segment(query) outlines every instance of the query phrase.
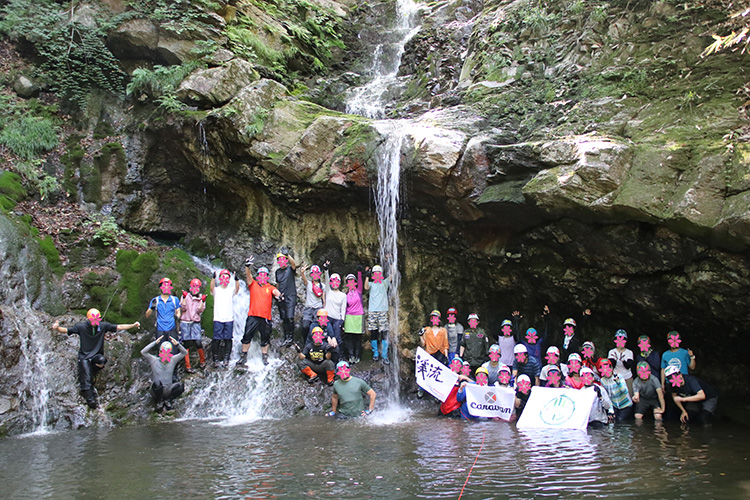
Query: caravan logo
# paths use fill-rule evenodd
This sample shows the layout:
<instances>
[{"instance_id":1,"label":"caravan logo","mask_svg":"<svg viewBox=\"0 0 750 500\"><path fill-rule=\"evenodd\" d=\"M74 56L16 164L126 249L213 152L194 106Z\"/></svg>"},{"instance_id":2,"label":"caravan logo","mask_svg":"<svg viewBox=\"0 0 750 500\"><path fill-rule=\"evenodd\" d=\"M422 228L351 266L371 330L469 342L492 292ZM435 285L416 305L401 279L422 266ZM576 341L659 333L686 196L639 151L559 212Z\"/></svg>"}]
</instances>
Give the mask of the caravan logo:
<instances>
[{"instance_id":1,"label":"caravan logo","mask_svg":"<svg viewBox=\"0 0 750 500\"><path fill-rule=\"evenodd\" d=\"M493 391L492 393L488 392L484 394L484 398L486 403L493 403L497 402L497 397L495 393Z\"/></svg>"},{"instance_id":2,"label":"caravan logo","mask_svg":"<svg viewBox=\"0 0 750 500\"><path fill-rule=\"evenodd\" d=\"M553 426L559 426L567 423L574 414L576 406L574 401L569 397L565 395L560 395L551 400L544 405L540 412L540 417L544 423Z\"/></svg>"}]
</instances>

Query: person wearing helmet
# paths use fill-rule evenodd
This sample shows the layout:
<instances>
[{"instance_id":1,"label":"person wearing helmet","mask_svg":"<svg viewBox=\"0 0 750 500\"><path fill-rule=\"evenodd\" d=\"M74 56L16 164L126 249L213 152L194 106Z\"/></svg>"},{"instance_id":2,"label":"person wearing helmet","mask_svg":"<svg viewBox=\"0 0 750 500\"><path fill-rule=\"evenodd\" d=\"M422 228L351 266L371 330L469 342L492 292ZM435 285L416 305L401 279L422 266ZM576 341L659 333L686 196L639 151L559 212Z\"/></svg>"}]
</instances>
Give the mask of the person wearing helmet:
<instances>
[{"instance_id":1,"label":"person wearing helmet","mask_svg":"<svg viewBox=\"0 0 750 500\"><path fill-rule=\"evenodd\" d=\"M512 387L512 372L511 368L507 365L501 363L498 372L498 379L495 385L501 387Z\"/></svg>"},{"instance_id":2,"label":"person wearing helmet","mask_svg":"<svg viewBox=\"0 0 750 500\"><path fill-rule=\"evenodd\" d=\"M431 325L423 327L419 333L420 346L425 349L426 352L434 357L443 364L448 365L448 354L449 344L446 329L440 326L441 314L438 310L433 310L430 314L430 321Z\"/></svg>"},{"instance_id":3,"label":"person wearing helmet","mask_svg":"<svg viewBox=\"0 0 750 500\"><path fill-rule=\"evenodd\" d=\"M489 360L489 339L483 328L478 328L479 322L479 318L476 313L472 313L467 317L469 328L464 331L464 335L461 339L460 356L471 365L472 373L475 373L477 368Z\"/></svg>"},{"instance_id":4,"label":"person wearing helmet","mask_svg":"<svg viewBox=\"0 0 750 500\"><path fill-rule=\"evenodd\" d=\"M635 404L634 412L636 420L642 420L646 411L652 409L654 418L657 421L661 420L666 408L665 401L661 385L659 379L652 374L650 366L647 362L643 361L636 365L637 376L633 383L633 400Z\"/></svg>"},{"instance_id":5,"label":"person wearing helmet","mask_svg":"<svg viewBox=\"0 0 750 500\"><path fill-rule=\"evenodd\" d=\"M595 344L591 341L584 341L581 348L582 365L591 369L598 377L598 373L596 368L596 364L595 351L596 353Z\"/></svg>"},{"instance_id":6,"label":"person wearing helmet","mask_svg":"<svg viewBox=\"0 0 750 500\"><path fill-rule=\"evenodd\" d=\"M582 389L590 388L595 391L596 395L594 399L590 410L588 426L594 428L601 427L609 423L614 422L615 418L614 408L606 390L596 383L595 378L595 373L591 368L584 366L580 372L580 378L583 385Z\"/></svg>"},{"instance_id":7,"label":"person wearing helmet","mask_svg":"<svg viewBox=\"0 0 750 500\"><path fill-rule=\"evenodd\" d=\"M547 364L543 366L540 372L540 385L546 385L547 381L547 373L551 367L556 366L560 369L563 376L567 371L567 367L565 370L561 365L559 355L560 357L560 352L557 346L551 346L547 348L546 354L544 358Z\"/></svg>"},{"instance_id":8,"label":"person wearing helmet","mask_svg":"<svg viewBox=\"0 0 750 500\"><path fill-rule=\"evenodd\" d=\"M367 321L367 328L371 335L371 343L374 361L381 359L384 364L389 364L388 351L388 346L389 322L388 317L389 305L388 301L389 279L384 277L382 265L374 265L371 272L366 273L365 285L364 286L365 290L369 290L369 297Z\"/></svg>"},{"instance_id":9,"label":"person wearing helmet","mask_svg":"<svg viewBox=\"0 0 750 500\"><path fill-rule=\"evenodd\" d=\"M184 392L184 386L182 382L175 382L173 378L175 369L179 362L187 356L187 350L173 338L165 340L163 335L140 350L142 357L150 366L152 373L152 382L150 390L159 413L164 410L172 410L172 401ZM159 345L158 357L149 352L157 345ZM179 350L179 354L174 353L174 344Z\"/></svg>"},{"instance_id":10,"label":"person wearing helmet","mask_svg":"<svg viewBox=\"0 0 750 500\"><path fill-rule=\"evenodd\" d=\"M297 293L295 275L297 265L295 261L291 256L288 247L282 247L276 255L277 268L275 272L276 286L280 293L283 295L284 299L277 302L277 307L282 324L284 335L284 339L283 347L290 347L294 342L294 329L295 309L297 301ZM307 335L305 330L303 335Z\"/></svg>"},{"instance_id":11,"label":"person wearing helmet","mask_svg":"<svg viewBox=\"0 0 750 500\"><path fill-rule=\"evenodd\" d=\"M627 385L620 375L614 372L611 361L606 358L600 358L597 363L597 367L601 377L600 382L602 386L607 392L610 399L613 405L616 422L632 419L634 412L633 403L629 393Z\"/></svg>"},{"instance_id":12,"label":"person wearing helmet","mask_svg":"<svg viewBox=\"0 0 750 500\"><path fill-rule=\"evenodd\" d=\"M673 400L681 413L680 417L681 423L696 422L706 424L711 423L718 403L718 392L709 384L694 376L682 373L677 365L670 365L664 370L667 383L667 393L671 395Z\"/></svg>"},{"instance_id":13,"label":"person wearing helmet","mask_svg":"<svg viewBox=\"0 0 750 500\"><path fill-rule=\"evenodd\" d=\"M444 326L446 330L449 344L448 353L448 360L451 361L456 357L459 350L460 339L462 338L464 331L463 325L457 322L457 309L451 306L447 311L447 321Z\"/></svg>"},{"instance_id":14,"label":"person wearing helmet","mask_svg":"<svg viewBox=\"0 0 750 500\"><path fill-rule=\"evenodd\" d=\"M216 273L215 271L210 284L210 291L213 296L213 337L211 346L214 368L218 369L227 367L231 356L233 339L234 322L233 298L239 291L239 280L235 280L235 275L225 268Z\"/></svg>"},{"instance_id":15,"label":"person wearing helmet","mask_svg":"<svg viewBox=\"0 0 750 500\"><path fill-rule=\"evenodd\" d=\"M458 376L456 383L449 394L445 401L440 404L440 415L456 418L461 418L460 411L461 403L457 401L457 394L461 384L464 381L468 382L471 380L469 376L462 373L463 361L459 356L455 356L449 365L452 372L456 373Z\"/></svg>"},{"instance_id":16,"label":"person wearing helmet","mask_svg":"<svg viewBox=\"0 0 750 500\"><path fill-rule=\"evenodd\" d=\"M371 414L374 409L376 397L376 392L363 380L357 377L351 376L349 364L345 361L340 361L336 366L336 374L340 378L333 383L332 410L326 415L346 418L349 417L361 417ZM369 396L369 406L366 411L363 397Z\"/></svg>"},{"instance_id":17,"label":"person wearing helmet","mask_svg":"<svg viewBox=\"0 0 750 500\"><path fill-rule=\"evenodd\" d=\"M676 366L683 375L688 375L690 370L695 370L696 366L696 361L695 356L692 350L680 347L682 340L681 335L676 331L670 331L667 335L667 342L670 348L662 354L661 363L661 379L662 387L666 389L665 378L665 371L668 366Z\"/></svg>"},{"instance_id":18,"label":"person wearing helmet","mask_svg":"<svg viewBox=\"0 0 750 500\"><path fill-rule=\"evenodd\" d=\"M501 324L500 330L501 330L497 343L500 349L501 356L499 362L507 365L512 365L513 359L513 349L515 348L516 342L514 335L513 324L510 319L504 319Z\"/></svg>"},{"instance_id":19,"label":"person wearing helmet","mask_svg":"<svg viewBox=\"0 0 750 500\"><path fill-rule=\"evenodd\" d=\"M176 320L179 320L181 316L181 311L179 299L175 296L171 294L173 288L172 281L168 278L164 276L159 282L160 295L151 299L149 306L145 314L147 320L155 311L156 315L156 325L154 339L163 336L168 339L170 339L178 337L177 326Z\"/></svg>"},{"instance_id":20,"label":"person wearing helmet","mask_svg":"<svg viewBox=\"0 0 750 500\"><path fill-rule=\"evenodd\" d=\"M345 341L348 345L349 361L352 364L360 362L362 354L362 337L364 333L363 316L364 316L363 297L364 284L362 278L362 273L361 268L357 270L357 277L353 274L349 274L345 277L346 291L346 314L343 328Z\"/></svg>"},{"instance_id":21,"label":"person wearing helmet","mask_svg":"<svg viewBox=\"0 0 750 500\"><path fill-rule=\"evenodd\" d=\"M541 367L538 361L534 358L528 355L527 347L521 342L514 347L514 361L512 366L513 376L517 381L519 375L527 375L530 381L531 379L536 387L540 384L540 379Z\"/></svg>"},{"instance_id":22,"label":"person wearing helmet","mask_svg":"<svg viewBox=\"0 0 750 500\"><path fill-rule=\"evenodd\" d=\"M349 351L349 346L344 340L342 332L346 314L347 300L346 294L340 290L341 282L341 276L337 273L329 274L329 269L330 261L324 262L325 276L325 303L334 337L338 339L338 348L344 359L348 359L353 356Z\"/></svg>"},{"instance_id":23,"label":"person wearing helmet","mask_svg":"<svg viewBox=\"0 0 750 500\"><path fill-rule=\"evenodd\" d=\"M571 353L575 352L580 354L580 343L579 339L582 337L587 321L591 314L591 310L587 308L582 313L581 318L577 321L571 317L564 319L562 328L561 337L555 336L554 338L560 339L560 342L551 342L561 346L561 359L567 359ZM551 322L553 322L549 306L545 305L543 311L543 316L545 323L545 337L549 339L553 339Z\"/></svg>"},{"instance_id":24,"label":"person wearing helmet","mask_svg":"<svg viewBox=\"0 0 750 500\"><path fill-rule=\"evenodd\" d=\"M616 373L625 381L630 395L632 396L633 392L633 378L632 369L634 366L634 359L633 352L626 347L628 336L626 331L622 329L618 329L615 334L614 339L615 347L609 351L607 357L610 361Z\"/></svg>"},{"instance_id":25,"label":"person wearing helmet","mask_svg":"<svg viewBox=\"0 0 750 500\"><path fill-rule=\"evenodd\" d=\"M185 357L185 371L188 373L195 373L191 366L189 353L191 346L197 350L199 357L199 366L202 370L206 366L205 358L205 354L201 340L202 335L201 318L206 306L207 295L200 293L202 285L201 279L194 278L190 281L189 291L183 291L180 301L181 308L180 327L180 341L187 349L188 353Z\"/></svg>"},{"instance_id":26,"label":"person wearing helmet","mask_svg":"<svg viewBox=\"0 0 750 500\"><path fill-rule=\"evenodd\" d=\"M549 365L549 368L547 372L547 380L544 387L555 388L563 388L564 386L563 377L562 372L559 366L555 365Z\"/></svg>"},{"instance_id":27,"label":"person wearing helmet","mask_svg":"<svg viewBox=\"0 0 750 500\"><path fill-rule=\"evenodd\" d=\"M103 368L107 362L104 352L105 333L121 330L127 330L140 327L140 322L129 324L113 324L103 321L99 310L92 308L87 311L86 320L78 323L71 327L60 327L59 322L55 321L51 328L59 333L71 335L79 335L80 343L78 354L78 378L81 394L90 408L96 408L98 404L96 393L94 389L94 380L97 372Z\"/></svg>"},{"instance_id":28,"label":"person wearing helmet","mask_svg":"<svg viewBox=\"0 0 750 500\"><path fill-rule=\"evenodd\" d=\"M331 360L331 354L329 346L325 341L325 334L321 327L314 327L311 338L312 342L305 345L304 349L298 353L298 358L297 365L300 370L308 379L308 383L313 384L319 380L325 380L328 385L332 386L334 382L334 364Z\"/></svg>"},{"instance_id":29,"label":"person wearing helmet","mask_svg":"<svg viewBox=\"0 0 750 500\"><path fill-rule=\"evenodd\" d=\"M502 364L500 362L501 354L499 344L492 344L489 348L488 357L489 355L490 360L481 366L486 369L488 374L488 385L495 385L498 380L499 371Z\"/></svg>"},{"instance_id":30,"label":"person wearing helmet","mask_svg":"<svg viewBox=\"0 0 750 500\"><path fill-rule=\"evenodd\" d=\"M324 286L322 282L322 273L319 265L313 265L310 267L303 265L301 269L302 279L306 289L305 300L305 305L303 309L303 313L301 326L304 337L309 336L311 325L315 321L316 314L319 309L325 308L325 294ZM308 268L310 277L308 278L307 274Z\"/></svg>"},{"instance_id":31,"label":"person wearing helmet","mask_svg":"<svg viewBox=\"0 0 750 500\"><path fill-rule=\"evenodd\" d=\"M340 334L336 335L330 320L328 312L326 309L319 309L316 313L316 319L312 322L309 333L306 340L306 344L312 343L312 333L315 328L320 328L325 334L324 340L327 344L331 354L331 358L334 364L339 362L341 354L342 341Z\"/></svg>"},{"instance_id":32,"label":"person wearing helmet","mask_svg":"<svg viewBox=\"0 0 750 500\"><path fill-rule=\"evenodd\" d=\"M245 270L246 280L250 296L250 303L242 343L242 353L236 365L241 366L246 364L250 344L256 333L260 333L260 342L263 364L267 366L271 329L271 319L273 298L282 299L283 294L268 282L269 272L266 267L259 267L257 273L257 280L253 277L251 269L254 260L251 256L245 262Z\"/></svg>"},{"instance_id":33,"label":"person wearing helmet","mask_svg":"<svg viewBox=\"0 0 750 500\"><path fill-rule=\"evenodd\" d=\"M580 377L580 372L584 365L581 356L577 353L571 353L568 359L567 368L568 374L565 379L565 386L575 389L579 389L583 388L584 384Z\"/></svg>"},{"instance_id":34,"label":"person wearing helmet","mask_svg":"<svg viewBox=\"0 0 750 500\"><path fill-rule=\"evenodd\" d=\"M479 417L472 415L469 409L465 387L469 384L474 384L483 386L487 386L488 374L486 369L481 366L474 371L476 382L472 380L461 380L456 396L456 401L461 404L459 411L460 418L472 421L483 421L488 419L483 417Z\"/></svg>"},{"instance_id":35,"label":"person wearing helmet","mask_svg":"<svg viewBox=\"0 0 750 500\"><path fill-rule=\"evenodd\" d=\"M513 331L517 334L516 344L522 344L526 347L529 357L534 358L541 367L543 362L542 353L544 348L546 336L546 331L543 337L536 328L532 327L527 328L524 334L521 324L523 317L519 310L512 311Z\"/></svg>"}]
</instances>

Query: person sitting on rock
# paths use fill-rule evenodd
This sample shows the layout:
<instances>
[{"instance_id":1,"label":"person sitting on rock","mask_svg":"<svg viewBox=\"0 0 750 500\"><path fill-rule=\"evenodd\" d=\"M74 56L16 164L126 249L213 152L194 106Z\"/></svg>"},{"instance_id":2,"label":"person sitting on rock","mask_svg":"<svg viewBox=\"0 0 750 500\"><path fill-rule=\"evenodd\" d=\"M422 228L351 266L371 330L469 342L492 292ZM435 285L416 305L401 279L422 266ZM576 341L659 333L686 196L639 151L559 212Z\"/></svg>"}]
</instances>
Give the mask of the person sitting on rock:
<instances>
[{"instance_id":1,"label":"person sitting on rock","mask_svg":"<svg viewBox=\"0 0 750 500\"><path fill-rule=\"evenodd\" d=\"M227 368L231 356L233 340L234 320L233 298L239 291L239 282L229 270L223 269L218 272L218 285L215 272L210 284L210 292L214 297L213 308L213 338L211 344L214 369Z\"/></svg>"},{"instance_id":2,"label":"person sitting on rock","mask_svg":"<svg viewBox=\"0 0 750 500\"><path fill-rule=\"evenodd\" d=\"M479 316L475 313L470 313L467 319L469 326L465 331L461 340L460 355L464 361L471 365L471 372L475 373L477 369L489 359L489 340L484 330L478 327L479 323Z\"/></svg>"},{"instance_id":3,"label":"person sitting on rock","mask_svg":"<svg viewBox=\"0 0 750 500\"><path fill-rule=\"evenodd\" d=\"M184 386L182 382L173 382L174 370L179 363L187 354L187 350L173 338L166 340L163 335L143 348L141 352L142 357L150 366L152 373L152 382L150 390L157 408L157 412L164 410L171 410L173 401L184 392ZM149 352L158 344L159 352L158 358ZM175 344L180 351L176 356L173 352Z\"/></svg>"},{"instance_id":4,"label":"person sitting on rock","mask_svg":"<svg viewBox=\"0 0 750 500\"><path fill-rule=\"evenodd\" d=\"M90 308L87 313L85 321L78 323L71 327L60 327L58 321L53 322L52 329L60 333L71 335L79 335L80 343L78 354L78 377L81 394L90 408L97 408L98 404L97 396L94 387L94 380L97 372L103 368L108 361L104 354L104 342L106 333L140 327L140 322L129 324L113 324L103 321L100 312L94 308Z\"/></svg>"},{"instance_id":5,"label":"person sitting on rock","mask_svg":"<svg viewBox=\"0 0 750 500\"><path fill-rule=\"evenodd\" d=\"M319 309L316 314L316 318L310 327L310 331L307 337L306 344L312 343L312 333L315 328L320 328L324 333L324 340L327 344L330 350L332 360L335 364L340 360L342 340L340 336L337 336L331 323L327 309Z\"/></svg>"},{"instance_id":6,"label":"person sitting on rock","mask_svg":"<svg viewBox=\"0 0 750 500\"><path fill-rule=\"evenodd\" d=\"M645 412L652 409L654 418L657 422L661 420L666 408L664 396L660 382L652 373L648 362L643 361L636 364L637 377L633 383L633 400L635 404L634 415L636 420L642 420Z\"/></svg>"},{"instance_id":7,"label":"person sitting on rock","mask_svg":"<svg viewBox=\"0 0 750 500\"><path fill-rule=\"evenodd\" d=\"M514 379L518 379L519 375L527 375L529 380L533 380L534 385L537 386L540 384L540 379L541 367L538 361L534 358L529 356L525 344L520 343L515 346L514 351L513 375Z\"/></svg>"},{"instance_id":8,"label":"person sitting on rock","mask_svg":"<svg viewBox=\"0 0 750 500\"><path fill-rule=\"evenodd\" d=\"M371 273L366 273L364 289L369 291L369 297L367 321L367 328L371 336L371 343L374 361L380 360L386 365L390 363L388 356L388 351L389 343L388 339L389 331L389 321L388 317L389 305L388 299L389 279L383 275L383 268L379 265L374 265Z\"/></svg>"},{"instance_id":9,"label":"person sitting on rock","mask_svg":"<svg viewBox=\"0 0 750 500\"><path fill-rule=\"evenodd\" d=\"M326 416L334 416L340 418L363 417L372 413L374 409L376 397L376 393L364 380L350 375L350 368L348 362L344 361L340 361L336 366L336 373L340 379L334 381L332 400L332 410ZM369 397L369 408L365 410L364 399L365 395Z\"/></svg>"},{"instance_id":10,"label":"person sitting on rock","mask_svg":"<svg viewBox=\"0 0 750 500\"><path fill-rule=\"evenodd\" d=\"M314 327L311 338L312 342L305 345L304 349L299 351L297 365L303 375L307 377L308 383L313 384L319 380L325 380L328 385L332 386L334 382L334 365L331 359L331 354L329 346L324 340L324 331L319 327Z\"/></svg>"},{"instance_id":11,"label":"person sitting on rock","mask_svg":"<svg viewBox=\"0 0 750 500\"><path fill-rule=\"evenodd\" d=\"M189 351L191 347L196 348L199 356L199 366L202 370L206 366L205 355L201 339L202 335L201 319L202 314L205 309L207 296L200 294L202 283L200 279L195 278L190 281L189 292L183 290L180 302L181 306L180 337L181 343L188 349L188 354L185 358L185 371L188 373L195 373L195 370L191 367Z\"/></svg>"},{"instance_id":12,"label":"person sitting on rock","mask_svg":"<svg viewBox=\"0 0 750 500\"><path fill-rule=\"evenodd\" d=\"M302 279L306 289L305 300L305 305L303 309L303 313L301 327L306 342L308 341L309 333L311 329L311 325L314 321L318 310L325 308L325 301L324 288L322 282L322 273L320 268L317 264L310 267L310 280L307 276L308 266L304 264L301 268Z\"/></svg>"},{"instance_id":13,"label":"person sitting on rock","mask_svg":"<svg viewBox=\"0 0 750 500\"><path fill-rule=\"evenodd\" d=\"M665 375L667 382L667 391L681 412L680 419L682 423L693 422L699 422L705 424L711 423L718 403L718 392L709 384L692 375L683 374L678 366L670 365L665 370Z\"/></svg>"},{"instance_id":14,"label":"person sitting on rock","mask_svg":"<svg viewBox=\"0 0 750 500\"><path fill-rule=\"evenodd\" d=\"M156 314L154 339L163 336L169 339L178 337L177 326L176 320L180 320L181 314L180 300L177 297L171 294L173 288L172 281L168 278L164 277L159 282L160 295L151 299L149 306L144 316L148 319L155 312Z\"/></svg>"},{"instance_id":15,"label":"person sitting on rock","mask_svg":"<svg viewBox=\"0 0 750 500\"><path fill-rule=\"evenodd\" d=\"M463 325L457 322L457 309L451 306L447 311L447 321L444 327L446 330L449 344L448 355L449 362L458 355L460 342L464 332L464 328Z\"/></svg>"}]
</instances>

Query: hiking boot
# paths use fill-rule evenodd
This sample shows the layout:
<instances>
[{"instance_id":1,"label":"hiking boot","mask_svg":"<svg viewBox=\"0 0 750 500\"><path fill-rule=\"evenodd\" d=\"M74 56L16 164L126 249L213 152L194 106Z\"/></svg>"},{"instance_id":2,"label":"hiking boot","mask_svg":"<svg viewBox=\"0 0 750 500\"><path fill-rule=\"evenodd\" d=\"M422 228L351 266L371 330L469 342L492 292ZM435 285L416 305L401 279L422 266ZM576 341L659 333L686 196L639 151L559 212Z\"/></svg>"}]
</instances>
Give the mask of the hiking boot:
<instances>
[{"instance_id":1,"label":"hiking boot","mask_svg":"<svg viewBox=\"0 0 750 500\"><path fill-rule=\"evenodd\" d=\"M96 409L98 406L98 401L95 399L87 399L86 402L90 409Z\"/></svg>"},{"instance_id":2,"label":"hiking boot","mask_svg":"<svg viewBox=\"0 0 750 500\"><path fill-rule=\"evenodd\" d=\"M247 352L242 352L240 357L237 362L236 365L245 365L247 361Z\"/></svg>"},{"instance_id":3,"label":"hiking boot","mask_svg":"<svg viewBox=\"0 0 750 500\"><path fill-rule=\"evenodd\" d=\"M166 411L170 411L173 410L173 405L172 401L166 400L168 401L164 401L164 408Z\"/></svg>"},{"instance_id":4,"label":"hiking boot","mask_svg":"<svg viewBox=\"0 0 750 500\"><path fill-rule=\"evenodd\" d=\"M187 374L192 374L196 373L196 370L192 368L186 368L185 370Z\"/></svg>"},{"instance_id":5,"label":"hiking boot","mask_svg":"<svg viewBox=\"0 0 750 500\"><path fill-rule=\"evenodd\" d=\"M267 365L269 364L268 360L269 356L267 353L262 353L262 359L263 365Z\"/></svg>"},{"instance_id":6,"label":"hiking boot","mask_svg":"<svg viewBox=\"0 0 750 500\"><path fill-rule=\"evenodd\" d=\"M390 365L390 362L388 358L383 358L382 361L382 363L386 365Z\"/></svg>"},{"instance_id":7,"label":"hiking boot","mask_svg":"<svg viewBox=\"0 0 750 500\"><path fill-rule=\"evenodd\" d=\"M330 387L334 385L334 380L330 380L332 381L328 381L327 384Z\"/></svg>"},{"instance_id":8,"label":"hiking boot","mask_svg":"<svg viewBox=\"0 0 750 500\"><path fill-rule=\"evenodd\" d=\"M292 346L293 342L292 338L286 338L282 344L282 347L286 348Z\"/></svg>"},{"instance_id":9,"label":"hiking boot","mask_svg":"<svg viewBox=\"0 0 750 500\"><path fill-rule=\"evenodd\" d=\"M318 376L317 375L312 377L311 376L308 380L308 382L311 386L320 380Z\"/></svg>"},{"instance_id":10,"label":"hiking boot","mask_svg":"<svg viewBox=\"0 0 750 500\"><path fill-rule=\"evenodd\" d=\"M200 362L199 367L201 369L205 369L207 365L208 364L204 361L205 362Z\"/></svg>"}]
</instances>

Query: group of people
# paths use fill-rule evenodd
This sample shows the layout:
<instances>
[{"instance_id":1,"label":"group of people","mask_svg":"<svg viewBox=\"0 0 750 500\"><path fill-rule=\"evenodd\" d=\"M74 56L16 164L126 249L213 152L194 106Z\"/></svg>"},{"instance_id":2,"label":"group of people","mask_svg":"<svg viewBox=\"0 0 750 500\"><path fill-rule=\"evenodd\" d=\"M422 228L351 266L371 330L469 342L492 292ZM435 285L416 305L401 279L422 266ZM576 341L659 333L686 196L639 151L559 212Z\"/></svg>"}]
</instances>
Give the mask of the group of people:
<instances>
[{"instance_id":1,"label":"group of people","mask_svg":"<svg viewBox=\"0 0 750 500\"><path fill-rule=\"evenodd\" d=\"M475 312L467 316L468 329L458 322L456 308L447 309L447 322L441 325L441 313L436 310L430 313L430 324L420 330L420 343L426 352L450 367L459 377L450 395L440 406L441 414L475 420L466 401L465 388L467 384L492 385L516 389L515 410L517 417L523 412L533 386L580 389L592 387L597 393L588 419L591 425L634 419L640 420L650 413L658 422L670 408L667 401L672 401L681 422L696 421L708 424L714 415L718 401L718 392L709 384L689 373L696 368L695 354L690 350L680 347L682 340L679 332L671 331L665 337L670 348L660 355L653 349L649 335L638 336L636 353L627 347L629 338L626 330L618 329L613 336L613 346L605 356L597 356L595 344L589 340L582 341L582 325L592 312L586 308L579 322L572 318L564 319L560 335L550 335L553 329L549 307L545 306L542 313L544 332L540 334L534 327L522 328L520 311L514 311L509 319L502 321L497 339L493 341L479 324L479 317ZM420 387L418 397L424 395Z\"/></svg>"},{"instance_id":2,"label":"group of people","mask_svg":"<svg viewBox=\"0 0 750 500\"><path fill-rule=\"evenodd\" d=\"M465 400L465 384L496 385L516 389L516 415L522 413L533 386L583 388L592 386L598 394L590 414L591 422L607 423L652 415L658 421L669 408L667 402L672 400L681 420L709 422L715 411L719 395L711 385L689 373L696 368L694 352L680 347L681 335L674 331L667 334L669 349L660 356L651 346L651 339L645 335L638 337L636 354L628 346L628 333L618 329L613 336L614 347L603 357L597 357L593 341L581 341L583 325L592 312L586 309L578 322L572 318L564 319L560 333L555 335L548 306L542 311L543 332L522 326L523 316L517 310L501 323L499 335L491 337L480 325L477 313L468 314L466 327L459 322L456 308L447 309L445 323L439 310L431 311L429 324L419 331L420 346L459 375L459 380L449 398L441 404L441 414L473 419ZM258 335L264 365L268 363L273 302L275 298L284 334L283 346L297 349L297 367L310 385L320 381L334 388L332 415L355 416L365 413L363 397L370 397L370 411L377 395L364 381L350 375L351 365L361 361L364 330L369 332L374 361L389 364L388 280L379 264L344 276L344 291L340 274L329 274L330 263L300 267L305 293L301 325L297 330L294 319L297 302L296 273L298 266L285 247L276 256L276 286L269 281L269 268L261 266L253 273L254 257L245 260L245 279L251 297L237 366L245 366L251 342ZM201 293L203 282L195 277L180 297L172 295L173 284L168 277L159 281L160 294L150 301L144 317L155 315L155 339L140 352L152 370L151 392L159 410L168 409L185 388L174 372L183 359L186 372L193 373L189 349L196 349L200 368L207 366L201 323L207 296ZM90 309L86 320L68 329L52 324L57 332L79 335L78 371L81 394L92 409L98 405L93 383L95 375L106 363L103 347L105 333L140 327L140 323L114 325L103 321L98 310ZM240 282L227 268L214 273L208 288L214 299L211 350L214 369L228 368L233 346L234 317L233 298L239 292ZM364 292L369 291L367 314L364 305ZM158 346L158 355L151 354Z\"/></svg>"}]
</instances>

